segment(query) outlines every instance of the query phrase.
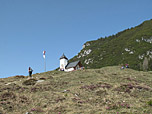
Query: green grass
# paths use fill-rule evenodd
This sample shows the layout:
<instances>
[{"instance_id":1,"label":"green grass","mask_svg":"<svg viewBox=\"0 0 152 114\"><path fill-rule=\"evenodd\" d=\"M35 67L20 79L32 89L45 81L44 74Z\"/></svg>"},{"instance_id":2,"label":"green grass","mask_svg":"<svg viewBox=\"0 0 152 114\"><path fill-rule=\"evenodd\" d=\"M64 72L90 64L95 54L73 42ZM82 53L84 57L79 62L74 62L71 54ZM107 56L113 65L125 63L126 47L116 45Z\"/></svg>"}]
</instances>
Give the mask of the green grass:
<instances>
[{"instance_id":1,"label":"green grass","mask_svg":"<svg viewBox=\"0 0 152 114\"><path fill-rule=\"evenodd\" d=\"M18 76L11 77L3 79L0 79L0 113L5 114L26 114L26 112L33 114L109 114L123 114L121 113L128 114L150 114L152 111L151 101L152 97L152 72L148 72L136 71L131 69L127 69L121 70L119 66L115 66L113 67L106 67L99 69L87 69L79 71L69 72L68 73L59 71L52 71L44 73L38 74L34 74L32 79L28 79L28 77ZM37 82L37 80L42 80L44 81Z\"/></svg>"}]
</instances>

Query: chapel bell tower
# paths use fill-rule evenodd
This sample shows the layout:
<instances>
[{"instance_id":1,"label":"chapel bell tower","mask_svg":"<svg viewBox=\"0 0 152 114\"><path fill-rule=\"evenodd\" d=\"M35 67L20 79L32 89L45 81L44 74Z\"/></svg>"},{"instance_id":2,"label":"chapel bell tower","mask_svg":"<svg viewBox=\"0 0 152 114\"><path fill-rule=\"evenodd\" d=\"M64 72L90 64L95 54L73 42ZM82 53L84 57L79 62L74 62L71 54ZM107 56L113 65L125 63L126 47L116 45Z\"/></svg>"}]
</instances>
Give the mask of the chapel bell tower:
<instances>
[{"instance_id":1,"label":"chapel bell tower","mask_svg":"<svg viewBox=\"0 0 152 114\"><path fill-rule=\"evenodd\" d=\"M68 64L68 58L63 54L60 58L60 70L65 70L66 65Z\"/></svg>"}]
</instances>

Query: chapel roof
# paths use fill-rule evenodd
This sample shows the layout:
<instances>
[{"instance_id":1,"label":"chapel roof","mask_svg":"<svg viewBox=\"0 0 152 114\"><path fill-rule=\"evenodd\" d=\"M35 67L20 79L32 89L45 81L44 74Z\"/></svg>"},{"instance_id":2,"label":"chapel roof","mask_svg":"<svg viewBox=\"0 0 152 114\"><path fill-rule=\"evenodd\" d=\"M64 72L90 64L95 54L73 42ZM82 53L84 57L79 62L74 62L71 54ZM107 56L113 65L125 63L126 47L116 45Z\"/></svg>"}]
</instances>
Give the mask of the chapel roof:
<instances>
[{"instance_id":1,"label":"chapel roof","mask_svg":"<svg viewBox=\"0 0 152 114\"><path fill-rule=\"evenodd\" d=\"M66 68L71 68L76 66L80 61L78 60L79 61L72 62L67 65Z\"/></svg>"},{"instance_id":2,"label":"chapel roof","mask_svg":"<svg viewBox=\"0 0 152 114\"><path fill-rule=\"evenodd\" d=\"M68 61L68 59L64 54L63 52L63 55L59 58L62 59L67 59Z\"/></svg>"}]
</instances>

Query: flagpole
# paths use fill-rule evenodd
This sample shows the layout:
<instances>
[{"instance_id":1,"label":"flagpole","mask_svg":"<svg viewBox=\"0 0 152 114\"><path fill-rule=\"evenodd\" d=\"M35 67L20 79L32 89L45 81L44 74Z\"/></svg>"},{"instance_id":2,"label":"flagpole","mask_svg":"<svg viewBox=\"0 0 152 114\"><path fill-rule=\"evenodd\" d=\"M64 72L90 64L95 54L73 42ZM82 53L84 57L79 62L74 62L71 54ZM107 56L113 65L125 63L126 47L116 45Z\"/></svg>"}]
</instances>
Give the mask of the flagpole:
<instances>
[{"instance_id":1,"label":"flagpole","mask_svg":"<svg viewBox=\"0 0 152 114\"><path fill-rule=\"evenodd\" d=\"M43 51L44 64L44 72L46 72L46 56L45 55L46 51Z\"/></svg>"},{"instance_id":2,"label":"flagpole","mask_svg":"<svg viewBox=\"0 0 152 114\"><path fill-rule=\"evenodd\" d=\"M46 73L46 59L44 57L44 70Z\"/></svg>"}]
</instances>

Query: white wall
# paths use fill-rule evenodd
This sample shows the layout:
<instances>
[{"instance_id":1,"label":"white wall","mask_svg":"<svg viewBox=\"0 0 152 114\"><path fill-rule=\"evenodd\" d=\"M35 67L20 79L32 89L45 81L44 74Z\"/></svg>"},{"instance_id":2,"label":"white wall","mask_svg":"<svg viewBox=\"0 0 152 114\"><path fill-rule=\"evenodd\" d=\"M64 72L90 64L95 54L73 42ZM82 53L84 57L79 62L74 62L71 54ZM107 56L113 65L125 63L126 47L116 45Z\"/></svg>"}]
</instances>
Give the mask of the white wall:
<instances>
[{"instance_id":1,"label":"white wall","mask_svg":"<svg viewBox=\"0 0 152 114\"><path fill-rule=\"evenodd\" d=\"M74 70L74 68L68 68L70 69L65 69L66 72L69 72Z\"/></svg>"},{"instance_id":2,"label":"white wall","mask_svg":"<svg viewBox=\"0 0 152 114\"><path fill-rule=\"evenodd\" d=\"M60 69L65 69L65 67L68 63L68 60L64 59L60 59Z\"/></svg>"}]
</instances>

